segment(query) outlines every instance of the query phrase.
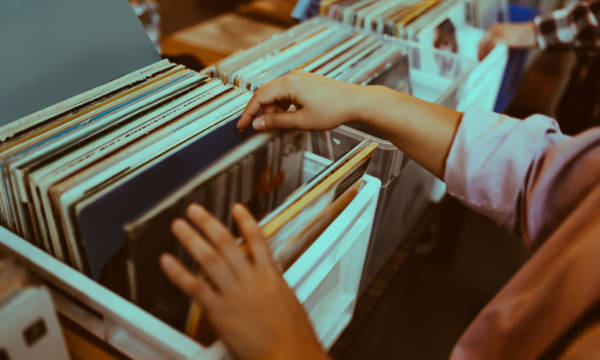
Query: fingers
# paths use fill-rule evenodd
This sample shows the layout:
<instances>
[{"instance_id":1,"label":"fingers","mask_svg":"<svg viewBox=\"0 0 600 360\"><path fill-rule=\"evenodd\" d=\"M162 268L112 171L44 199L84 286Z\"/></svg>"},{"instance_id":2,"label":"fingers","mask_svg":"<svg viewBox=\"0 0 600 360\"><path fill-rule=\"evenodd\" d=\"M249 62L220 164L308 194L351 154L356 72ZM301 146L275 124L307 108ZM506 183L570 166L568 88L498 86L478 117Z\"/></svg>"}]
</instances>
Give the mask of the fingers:
<instances>
[{"instance_id":1,"label":"fingers","mask_svg":"<svg viewBox=\"0 0 600 360\"><path fill-rule=\"evenodd\" d=\"M480 61L484 59L489 53L493 48L495 44L494 40L488 35L486 35L479 44L478 51L478 58Z\"/></svg>"},{"instance_id":2,"label":"fingers","mask_svg":"<svg viewBox=\"0 0 600 360\"><path fill-rule=\"evenodd\" d=\"M284 109L278 102L277 104L273 104L267 105L263 107L263 114L270 114L284 112L288 109L286 108Z\"/></svg>"},{"instance_id":3,"label":"fingers","mask_svg":"<svg viewBox=\"0 0 600 360\"><path fill-rule=\"evenodd\" d=\"M267 130L290 129L303 129L302 110L292 112L283 112L277 113L265 114L253 120L252 127L256 130Z\"/></svg>"},{"instance_id":4,"label":"fingers","mask_svg":"<svg viewBox=\"0 0 600 360\"><path fill-rule=\"evenodd\" d=\"M289 90L285 84L287 83L281 78L273 81L257 90L243 112L237 125L239 129L244 129L248 127L263 107L270 105L276 105L279 103L290 103Z\"/></svg>"},{"instance_id":5,"label":"fingers","mask_svg":"<svg viewBox=\"0 0 600 360\"><path fill-rule=\"evenodd\" d=\"M247 259L240 248L236 245L234 237L226 227L203 208L197 204L193 204L188 207L186 214L189 219L198 227L211 242L233 269L235 274L246 272L250 266Z\"/></svg>"},{"instance_id":6,"label":"fingers","mask_svg":"<svg viewBox=\"0 0 600 360\"><path fill-rule=\"evenodd\" d=\"M171 281L184 292L197 300L204 305L212 305L216 299L216 295L208 283L202 279L193 275L178 261L170 255L166 254L163 254L160 259L160 263L163 270Z\"/></svg>"},{"instance_id":7,"label":"fingers","mask_svg":"<svg viewBox=\"0 0 600 360\"><path fill-rule=\"evenodd\" d=\"M239 204L235 204L232 209L232 214L237 224L241 234L245 239L250 253L256 264L262 265L271 263L271 257L269 248L261 230L256 221L245 207Z\"/></svg>"},{"instance_id":8,"label":"fingers","mask_svg":"<svg viewBox=\"0 0 600 360\"><path fill-rule=\"evenodd\" d=\"M200 236L188 223L180 219L178 219L173 222L171 230L181 243L198 263L200 264L203 270L211 281L219 290L223 291L236 282L235 277L230 268L217 251L209 245L207 241Z\"/></svg>"}]
</instances>

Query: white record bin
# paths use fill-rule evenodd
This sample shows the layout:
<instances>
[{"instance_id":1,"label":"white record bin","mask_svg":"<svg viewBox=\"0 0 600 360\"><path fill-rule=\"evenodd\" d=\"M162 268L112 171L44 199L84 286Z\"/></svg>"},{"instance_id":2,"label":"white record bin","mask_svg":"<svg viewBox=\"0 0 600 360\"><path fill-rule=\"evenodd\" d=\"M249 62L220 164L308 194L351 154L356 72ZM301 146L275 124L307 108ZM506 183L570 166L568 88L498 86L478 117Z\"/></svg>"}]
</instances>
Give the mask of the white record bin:
<instances>
[{"instance_id":1,"label":"white record bin","mask_svg":"<svg viewBox=\"0 0 600 360\"><path fill-rule=\"evenodd\" d=\"M57 311L128 356L138 359L225 359L230 358L220 341L209 347L204 347L133 304L0 226L0 246L21 259L33 271L43 278L50 287ZM351 319L358 295L358 290L374 219L381 183L377 178L365 175L363 187L347 207L283 275L296 294L312 321L321 342L325 348L330 348ZM318 173L330 161L306 152L304 167L305 182Z\"/></svg>"},{"instance_id":2,"label":"white record bin","mask_svg":"<svg viewBox=\"0 0 600 360\"><path fill-rule=\"evenodd\" d=\"M459 54L438 50L423 43L411 42L343 24L324 17L316 17L271 38L261 44L228 57L205 71L228 82L241 84L250 89L258 87L263 83L295 68L318 56L329 48L321 42L303 52L297 52L293 61L283 61L275 56L283 49L287 49L312 31L327 28L334 28L333 34L361 33L384 42L386 47L400 50L407 57L391 64L370 80L369 84L378 84L409 93L418 98L461 111L473 106L491 110L495 104L508 56L507 48L499 45L481 62L477 61L478 42L484 31L467 24L462 10L459 35L463 37ZM319 144L314 150L324 156L337 158L367 137L379 145L367 173L382 180L382 188L364 275L363 289L370 284L387 259L400 244L410 229L419 219L430 200L439 200L445 192L445 185L407 157L381 134L354 125L345 125L331 131L331 146ZM272 67L265 67L264 61L273 63ZM255 69L262 67L261 72Z\"/></svg>"},{"instance_id":3,"label":"white record bin","mask_svg":"<svg viewBox=\"0 0 600 360\"><path fill-rule=\"evenodd\" d=\"M429 203L433 201L439 201L445 192L445 185L415 162L407 157L390 142L384 139L382 135L370 132L366 129L344 125L331 132L331 143L334 157L338 156L354 146L365 138L377 142L379 146L369 170L369 174L382 180L382 188L361 289L364 290L372 282L387 260L402 242L409 231L418 221ZM496 101L508 55L507 47L498 45L482 63L453 54L391 38L386 38L390 42L409 49L409 73L412 96L461 111L476 107L491 111ZM443 57L446 61L454 63L455 70L443 76L436 72L430 63L416 59ZM393 82L384 84L393 88Z\"/></svg>"}]
</instances>

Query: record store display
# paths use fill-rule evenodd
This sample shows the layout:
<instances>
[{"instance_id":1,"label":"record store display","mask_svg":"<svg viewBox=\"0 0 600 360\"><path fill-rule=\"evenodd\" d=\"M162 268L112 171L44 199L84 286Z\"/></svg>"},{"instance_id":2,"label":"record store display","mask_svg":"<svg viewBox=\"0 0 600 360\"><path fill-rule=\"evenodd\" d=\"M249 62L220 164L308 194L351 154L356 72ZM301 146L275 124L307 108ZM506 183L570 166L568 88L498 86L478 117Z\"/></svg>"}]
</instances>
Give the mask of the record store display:
<instances>
[{"instance_id":1,"label":"record store display","mask_svg":"<svg viewBox=\"0 0 600 360\"><path fill-rule=\"evenodd\" d=\"M252 48L225 59L210 68L208 73L238 86L253 90L276 78L294 70L306 71L340 80L358 84L379 84L386 85L405 92L410 92L408 55L406 49L400 46L388 43L381 38L362 33L319 16L300 24Z\"/></svg>"},{"instance_id":2,"label":"record store display","mask_svg":"<svg viewBox=\"0 0 600 360\"><path fill-rule=\"evenodd\" d=\"M387 35L416 42L428 48L433 48L460 55L473 60L477 60L477 45L483 34L482 26L487 26L506 18L506 4L500 5L486 1L446 0L324 0L321 5L321 13L339 22L368 31ZM442 75L452 70L452 65L448 60L439 56L435 59Z\"/></svg>"},{"instance_id":3,"label":"record store display","mask_svg":"<svg viewBox=\"0 0 600 360\"><path fill-rule=\"evenodd\" d=\"M464 7L464 1L460 0L385 0L381 1L373 0L324 0L321 5L321 13L337 21L357 27L388 35L405 38L412 32L416 32L432 19L437 14L446 13L449 7L460 6Z\"/></svg>"},{"instance_id":4,"label":"record store display","mask_svg":"<svg viewBox=\"0 0 600 360\"><path fill-rule=\"evenodd\" d=\"M483 31L466 24L464 2L454 1L440 1L439 7L432 7L409 25L424 25L420 37L433 43L436 26L449 17L462 24L456 32L460 37L456 49L469 55L455 54L444 46L452 37L442 37L437 47L417 44L321 17L312 18L254 47L231 56L214 65L208 73L232 84L254 89L275 78L294 70L304 70L333 78L361 84L380 84L447 107L463 110L479 101L472 98L484 94L485 102L495 102L499 84L493 81L502 79L502 62L489 71L472 71L476 66L477 41L460 41L471 36L483 36ZM350 123L329 132L331 148L313 148L312 151L325 157L336 159L362 139L369 138L381 145L375 154L368 173L382 180L382 189L367 257L362 288L366 289L393 252L405 239L409 229L417 222L429 202L434 190L434 177L418 166L409 166L412 162L381 134L357 123ZM390 1L369 1L372 6L387 6ZM373 55L379 51L387 52L390 56ZM476 85L483 88L482 92L470 90ZM338 6L360 3L345 1ZM489 74L494 74L492 80L483 80L484 74L490 79Z\"/></svg>"},{"instance_id":5,"label":"record store display","mask_svg":"<svg viewBox=\"0 0 600 360\"><path fill-rule=\"evenodd\" d=\"M480 28L486 29L494 23L508 20L507 1L489 0L323 0L320 4L320 13L340 22L364 29L397 37L418 39L419 33L433 26L438 28L440 32L444 31L443 27L449 27L449 25L438 26L446 20L451 21L453 26L461 27L464 23ZM438 19L443 16L442 21Z\"/></svg>"},{"instance_id":6,"label":"record store display","mask_svg":"<svg viewBox=\"0 0 600 360\"><path fill-rule=\"evenodd\" d=\"M130 299L159 318L201 340L189 322L188 310L198 313L186 297L168 281L158 266L158 258L162 252L171 251L192 267L193 263L170 233L170 223L192 202L200 203L234 231L229 211L234 202L244 203L258 220L269 217L264 226L277 259L284 265L301 252L331 221L332 208L343 208L352 198L348 193L356 192L376 145L362 144L307 185L302 187L303 159L308 139L307 132L256 132L250 129L240 132L236 123L252 94L164 60L44 110L8 126L6 140L0 144L0 217L3 225L65 263L95 279L112 290ZM328 213L315 212L318 207L328 207Z\"/></svg>"},{"instance_id":7,"label":"record store display","mask_svg":"<svg viewBox=\"0 0 600 360\"><path fill-rule=\"evenodd\" d=\"M203 165L214 157L192 157L187 168L174 161L174 155L180 156L188 145L202 142L194 141L194 136L226 129L221 125L233 122L248 100L248 94L179 66L162 61L123 78L76 108L47 109L45 116L0 145L0 165L2 169L1 199L2 221L5 226L77 269L98 278L105 264L123 242L124 236L118 236L119 216L144 205L143 200L171 189L167 181L183 182ZM128 184L160 167L170 169L174 177L164 177L155 183L146 182L140 203L133 192L111 203L105 199L116 184ZM214 150L212 154L217 156L226 150L226 143L223 148ZM105 206L104 212L94 213L95 208ZM90 211L95 218L89 221L87 215Z\"/></svg>"},{"instance_id":8,"label":"record store display","mask_svg":"<svg viewBox=\"0 0 600 360\"><path fill-rule=\"evenodd\" d=\"M358 27L381 33L398 37L403 37L405 29L427 14L433 9L441 5L446 2L456 2L456 0L385 0L381 1L373 0L324 0L321 4L321 13L337 21Z\"/></svg>"},{"instance_id":9,"label":"record store display","mask_svg":"<svg viewBox=\"0 0 600 360\"><path fill-rule=\"evenodd\" d=\"M305 184L301 184L302 168L297 165L302 161L305 134L292 132L277 136L267 133L256 136L226 155L137 218L124 225L129 238L127 261L127 272L131 299L145 309L208 346L214 339L196 304L174 287L159 268L158 256L167 251L178 256L180 260L192 269L198 267L170 233L170 224L176 217L185 217L187 207L193 203L201 204L234 231L233 221L229 211L234 202L244 202L257 218L273 254L274 260L285 268L310 245L352 199L360 189L362 179L377 146L365 140ZM277 160L273 169L268 161L273 158Z\"/></svg>"},{"instance_id":10,"label":"record store display","mask_svg":"<svg viewBox=\"0 0 600 360\"><path fill-rule=\"evenodd\" d=\"M236 53L199 73L161 58L128 4L120 0L91 1L61 0L41 7L32 0L21 0L0 12L0 38L12 46L2 73L7 79L0 100L5 109L0 114L0 226L0 248L9 250L43 278L60 315L132 358L227 358L226 348L217 341L202 308L168 281L157 260L167 251L200 276L203 271L171 233L172 220L185 217L191 203L200 204L232 231L242 249L246 249L230 213L233 203L243 203L257 220L283 276L312 321L323 347L330 347L351 320L365 274L378 273L378 262L395 249L416 216L412 211L428 198L430 175L419 168L411 174L414 163L380 134L353 122L328 132L238 130L237 123L255 89L292 71L300 70L355 84L383 85L450 108L462 103L471 83L486 84L473 71L476 63L461 53L468 37L483 33L467 24L471 11L460 0L323 0L321 6L322 16L307 20L247 50ZM48 18L48 11L67 8ZM46 54L42 67L39 54Z\"/></svg>"}]
</instances>

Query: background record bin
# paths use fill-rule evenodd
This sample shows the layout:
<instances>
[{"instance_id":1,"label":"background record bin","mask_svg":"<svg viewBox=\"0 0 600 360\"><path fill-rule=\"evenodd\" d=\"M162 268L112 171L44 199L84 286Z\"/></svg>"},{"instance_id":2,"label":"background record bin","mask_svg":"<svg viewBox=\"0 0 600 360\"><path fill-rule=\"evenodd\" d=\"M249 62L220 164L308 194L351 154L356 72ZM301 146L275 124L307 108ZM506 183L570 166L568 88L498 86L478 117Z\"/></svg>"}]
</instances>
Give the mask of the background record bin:
<instances>
[{"instance_id":1,"label":"background record bin","mask_svg":"<svg viewBox=\"0 0 600 360\"><path fill-rule=\"evenodd\" d=\"M121 297L0 226L0 248L5 249L19 259L31 270L40 276L49 285L57 311L125 354L136 359L229 359L228 355L220 341L207 348L203 346ZM350 204L294 263L283 275L309 315L324 348L330 348L351 320L358 295L359 284L371 231L380 188L380 180L365 174L365 184ZM306 181L319 172L329 161L310 153L306 153L304 168Z\"/></svg>"}]
</instances>

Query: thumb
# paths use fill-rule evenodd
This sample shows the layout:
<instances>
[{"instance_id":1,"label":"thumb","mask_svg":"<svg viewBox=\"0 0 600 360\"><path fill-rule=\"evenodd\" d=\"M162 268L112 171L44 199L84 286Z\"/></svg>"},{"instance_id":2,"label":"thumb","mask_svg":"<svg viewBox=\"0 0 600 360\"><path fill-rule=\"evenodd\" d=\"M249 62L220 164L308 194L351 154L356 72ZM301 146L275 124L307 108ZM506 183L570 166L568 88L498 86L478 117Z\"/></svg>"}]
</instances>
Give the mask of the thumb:
<instances>
[{"instance_id":1,"label":"thumb","mask_svg":"<svg viewBox=\"0 0 600 360\"><path fill-rule=\"evenodd\" d=\"M253 121L252 125L255 130L263 130L296 129L302 129L303 127L300 111L293 112L284 112L265 114L257 118Z\"/></svg>"}]
</instances>

